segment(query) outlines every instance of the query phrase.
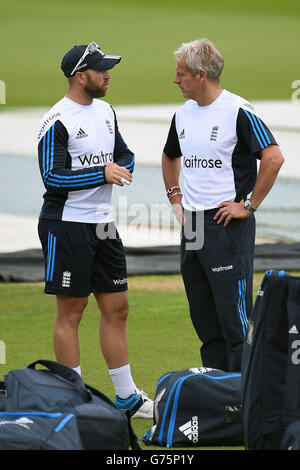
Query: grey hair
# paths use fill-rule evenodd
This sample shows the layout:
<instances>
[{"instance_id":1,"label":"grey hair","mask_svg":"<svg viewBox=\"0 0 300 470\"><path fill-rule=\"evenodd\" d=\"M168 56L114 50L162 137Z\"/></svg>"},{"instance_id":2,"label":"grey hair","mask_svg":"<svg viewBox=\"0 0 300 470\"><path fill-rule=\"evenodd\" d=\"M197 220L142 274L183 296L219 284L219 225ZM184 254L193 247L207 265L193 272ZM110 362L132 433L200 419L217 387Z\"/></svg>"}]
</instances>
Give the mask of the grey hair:
<instances>
[{"instance_id":1,"label":"grey hair","mask_svg":"<svg viewBox=\"0 0 300 470\"><path fill-rule=\"evenodd\" d=\"M188 67L193 75L202 69L206 70L208 79L213 80L218 80L222 72L224 65L224 61L221 54L213 43L203 37L203 39L195 40L191 42L182 44L174 53L176 59L180 59L185 58L187 67Z\"/></svg>"}]
</instances>

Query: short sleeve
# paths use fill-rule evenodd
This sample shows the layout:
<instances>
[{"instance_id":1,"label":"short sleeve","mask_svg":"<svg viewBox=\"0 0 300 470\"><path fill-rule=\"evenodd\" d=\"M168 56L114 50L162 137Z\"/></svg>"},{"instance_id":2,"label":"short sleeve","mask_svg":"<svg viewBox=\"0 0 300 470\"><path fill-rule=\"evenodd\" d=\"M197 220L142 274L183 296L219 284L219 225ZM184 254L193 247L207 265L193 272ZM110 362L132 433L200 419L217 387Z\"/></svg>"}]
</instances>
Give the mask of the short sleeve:
<instances>
[{"instance_id":1,"label":"short sleeve","mask_svg":"<svg viewBox=\"0 0 300 470\"><path fill-rule=\"evenodd\" d=\"M278 145L273 135L263 121L255 114L249 110L243 109L245 108L240 108L238 113L237 122L237 133L238 137L242 139L247 147L249 148L252 154L257 154L263 149L271 145Z\"/></svg>"},{"instance_id":2,"label":"short sleeve","mask_svg":"<svg viewBox=\"0 0 300 470\"><path fill-rule=\"evenodd\" d=\"M178 136L176 129L175 120L175 114L172 119L166 143L164 148L164 152L168 157L173 158L178 158L182 156L182 154L179 143Z\"/></svg>"}]
</instances>

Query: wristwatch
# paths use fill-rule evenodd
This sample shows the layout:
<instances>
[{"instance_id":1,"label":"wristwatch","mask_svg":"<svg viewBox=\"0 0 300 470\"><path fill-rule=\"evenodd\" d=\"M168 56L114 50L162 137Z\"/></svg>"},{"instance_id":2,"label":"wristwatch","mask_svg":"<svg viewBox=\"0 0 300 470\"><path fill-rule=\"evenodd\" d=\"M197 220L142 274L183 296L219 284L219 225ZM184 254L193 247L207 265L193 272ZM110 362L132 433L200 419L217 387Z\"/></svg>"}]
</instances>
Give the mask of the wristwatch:
<instances>
[{"instance_id":1,"label":"wristwatch","mask_svg":"<svg viewBox=\"0 0 300 470\"><path fill-rule=\"evenodd\" d=\"M176 189L180 190L179 186L172 186L174 187L170 187L167 191L167 192L168 198L170 194L171 195L174 191Z\"/></svg>"},{"instance_id":2,"label":"wristwatch","mask_svg":"<svg viewBox=\"0 0 300 470\"><path fill-rule=\"evenodd\" d=\"M256 208L252 207L250 199L247 199L244 203L245 210L246 208L249 212L254 213L256 210Z\"/></svg>"}]
</instances>

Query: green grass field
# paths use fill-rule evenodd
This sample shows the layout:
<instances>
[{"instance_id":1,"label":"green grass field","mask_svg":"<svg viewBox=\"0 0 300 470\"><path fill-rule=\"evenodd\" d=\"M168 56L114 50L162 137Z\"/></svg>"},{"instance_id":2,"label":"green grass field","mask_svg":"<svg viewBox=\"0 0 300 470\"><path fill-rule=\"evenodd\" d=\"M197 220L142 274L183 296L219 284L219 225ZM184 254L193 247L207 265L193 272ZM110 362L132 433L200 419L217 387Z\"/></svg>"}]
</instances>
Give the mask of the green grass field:
<instances>
[{"instance_id":1,"label":"green grass field","mask_svg":"<svg viewBox=\"0 0 300 470\"><path fill-rule=\"evenodd\" d=\"M66 81L60 69L60 63L63 56L73 45L97 41L105 52L122 55L122 63L112 71L111 87L107 99L112 105L181 102L183 98L172 81L175 67L173 52L180 44L197 38L206 37L213 41L223 54L225 61L222 86L250 100L265 99L290 99L292 92L291 83L300 78L299 54L300 0L271 1L255 0L248 2L216 0L208 4L197 0L125 0L85 0L0 0L0 30L1 52L0 79L6 83L6 105L0 105L0 111L17 107L51 106L63 96L66 90ZM137 384L153 397L157 380L167 371L200 366L199 343L189 319L187 303L180 276L130 277L129 292L131 309L128 324L128 337L132 370ZM25 367L31 362L41 358L54 359L52 347L52 331L55 313L55 297L44 295L42 284L0 284L0 339L6 344L6 364L0 365L0 381L4 373L14 368ZM81 363L84 380L113 398L113 388L98 345L98 312L92 297L80 329L82 349ZM133 424L138 436L142 436L152 425L151 420L136 419ZM255 274L255 293L263 275Z\"/></svg>"},{"instance_id":2,"label":"green grass field","mask_svg":"<svg viewBox=\"0 0 300 470\"><path fill-rule=\"evenodd\" d=\"M134 377L139 387L145 390L154 399L156 382L165 372L201 366L199 350L200 344L190 321L187 302L180 275L129 277L130 313L128 323L128 337L131 365ZM0 288L0 338L6 344L6 364L0 364L0 380L3 380L3 375L10 370L24 367L39 359L55 360L52 345L52 333L55 315L55 297L43 294L43 284L27 283L21 284L1 283ZM114 392L107 368L100 351L98 339L98 328L99 312L92 296L80 327L81 359L83 379L100 390L113 400ZM138 437L142 437L153 424L151 419L133 419L133 426ZM254 291L256 294L264 274L256 273L254 279ZM146 446L142 443L142 448L155 449L155 446Z\"/></svg>"},{"instance_id":3,"label":"green grass field","mask_svg":"<svg viewBox=\"0 0 300 470\"><path fill-rule=\"evenodd\" d=\"M97 41L105 52L120 54L123 58L121 64L112 71L112 82L107 99L113 104L181 102L182 98L176 86L172 84L175 62L173 52L181 43L202 37L207 37L216 43L224 56L225 62L222 85L226 88L249 99L291 99L291 83L300 77L298 53L300 22L300 2L296 0L285 0L241 2L235 0L207 2L170 0L153 1L137 0L114 0L107 2L100 0L88 0L84 2L77 0L0 0L0 27L1 55L0 79L6 82L7 96L6 105L0 107L1 111L10 107L28 106L51 106L65 93L66 83L60 68L61 59L67 50L77 44Z\"/></svg>"}]
</instances>

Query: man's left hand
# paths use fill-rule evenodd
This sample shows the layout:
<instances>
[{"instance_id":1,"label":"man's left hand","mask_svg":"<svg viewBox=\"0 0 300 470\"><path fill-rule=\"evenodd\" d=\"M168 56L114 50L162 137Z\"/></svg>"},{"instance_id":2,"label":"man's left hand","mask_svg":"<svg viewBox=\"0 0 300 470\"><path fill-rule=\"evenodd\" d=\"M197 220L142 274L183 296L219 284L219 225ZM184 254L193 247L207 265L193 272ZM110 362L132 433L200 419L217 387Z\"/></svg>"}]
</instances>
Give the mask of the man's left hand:
<instances>
[{"instance_id":1,"label":"man's left hand","mask_svg":"<svg viewBox=\"0 0 300 470\"><path fill-rule=\"evenodd\" d=\"M224 227L226 227L233 218L246 218L250 216L251 212L244 207L244 200L242 200L238 203L231 201L225 201L221 203L219 207L220 207L219 211L215 214L214 218L217 222L218 225L224 222Z\"/></svg>"}]
</instances>

